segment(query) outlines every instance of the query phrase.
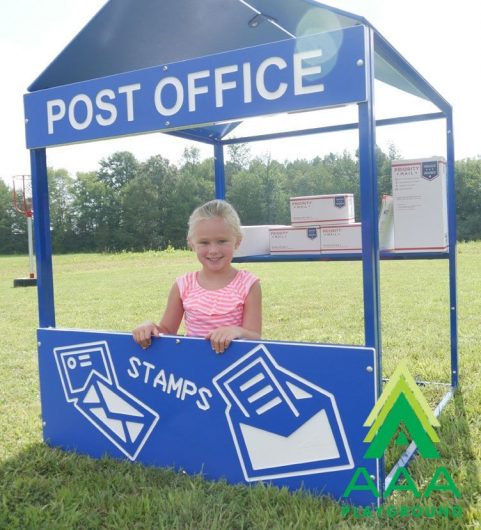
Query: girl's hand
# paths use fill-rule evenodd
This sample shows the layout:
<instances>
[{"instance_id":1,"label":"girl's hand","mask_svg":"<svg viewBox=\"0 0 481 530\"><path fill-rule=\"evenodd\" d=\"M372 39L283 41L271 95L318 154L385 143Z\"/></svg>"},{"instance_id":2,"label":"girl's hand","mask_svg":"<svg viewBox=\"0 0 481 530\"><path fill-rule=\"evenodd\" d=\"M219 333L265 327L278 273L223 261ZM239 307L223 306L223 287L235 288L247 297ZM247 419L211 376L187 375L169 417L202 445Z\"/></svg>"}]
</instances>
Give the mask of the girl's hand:
<instances>
[{"instance_id":1,"label":"girl's hand","mask_svg":"<svg viewBox=\"0 0 481 530\"><path fill-rule=\"evenodd\" d=\"M242 338L242 328L235 326L224 326L217 329L209 333L206 337L207 340L210 340L212 348L217 354L223 353L229 346L233 340L238 338Z\"/></svg>"},{"instance_id":2,"label":"girl's hand","mask_svg":"<svg viewBox=\"0 0 481 530\"><path fill-rule=\"evenodd\" d=\"M151 336L159 337L161 334L159 326L154 323L150 321L146 321L133 330L133 337L136 343L137 342L144 350L151 345Z\"/></svg>"}]
</instances>

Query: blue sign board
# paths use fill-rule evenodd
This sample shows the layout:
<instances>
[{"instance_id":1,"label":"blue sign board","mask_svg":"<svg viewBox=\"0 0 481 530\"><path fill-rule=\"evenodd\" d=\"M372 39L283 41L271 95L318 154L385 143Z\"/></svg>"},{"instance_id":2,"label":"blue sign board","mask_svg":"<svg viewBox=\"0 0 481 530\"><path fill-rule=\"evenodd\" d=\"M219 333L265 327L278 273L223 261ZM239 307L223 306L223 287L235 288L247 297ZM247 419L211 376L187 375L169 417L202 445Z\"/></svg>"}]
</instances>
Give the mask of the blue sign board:
<instances>
[{"instance_id":1,"label":"blue sign board","mask_svg":"<svg viewBox=\"0 0 481 530\"><path fill-rule=\"evenodd\" d=\"M375 478L380 489L377 461L363 459L367 444L362 442L367 430L363 425L376 400L377 365L374 349L365 347L274 342L235 341L223 355L216 355L205 339L164 336L154 340L150 348L143 350L133 340L130 334L52 329L40 329L38 333L39 347L39 365L44 438L50 445L96 457L107 455L155 466L182 469L192 474L201 473L208 479L224 479L231 483L254 483L262 481L293 490L301 488L340 499L356 468L362 465ZM356 504L373 504L376 500L369 491L354 491L348 500Z\"/></svg>"},{"instance_id":2,"label":"blue sign board","mask_svg":"<svg viewBox=\"0 0 481 530\"><path fill-rule=\"evenodd\" d=\"M146 132L172 130L282 112L320 108L364 101L366 97L364 27L358 26L349 28L232 51L52 88L26 94L24 98L27 145L29 149Z\"/></svg>"}]
</instances>

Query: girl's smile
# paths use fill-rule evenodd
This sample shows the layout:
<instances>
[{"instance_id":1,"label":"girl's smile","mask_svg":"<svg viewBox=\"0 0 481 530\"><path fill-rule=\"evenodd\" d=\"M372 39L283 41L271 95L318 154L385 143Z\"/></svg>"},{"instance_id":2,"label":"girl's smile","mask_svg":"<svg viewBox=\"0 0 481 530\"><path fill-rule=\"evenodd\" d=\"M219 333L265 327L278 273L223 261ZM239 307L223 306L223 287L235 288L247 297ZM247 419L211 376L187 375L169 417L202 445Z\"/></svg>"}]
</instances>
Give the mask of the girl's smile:
<instances>
[{"instance_id":1,"label":"girl's smile","mask_svg":"<svg viewBox=\"0 0 481 530\"><path fill-rule=\"evenodd\" d=\"M223 219L219 217L201 220L196 225L194 234L190 242L191 247L195 251L200 262L207 271L220 272L230 271L230 266L234 252L240 243L232 233L231 229Z\"/></svg>"}]
</instances>

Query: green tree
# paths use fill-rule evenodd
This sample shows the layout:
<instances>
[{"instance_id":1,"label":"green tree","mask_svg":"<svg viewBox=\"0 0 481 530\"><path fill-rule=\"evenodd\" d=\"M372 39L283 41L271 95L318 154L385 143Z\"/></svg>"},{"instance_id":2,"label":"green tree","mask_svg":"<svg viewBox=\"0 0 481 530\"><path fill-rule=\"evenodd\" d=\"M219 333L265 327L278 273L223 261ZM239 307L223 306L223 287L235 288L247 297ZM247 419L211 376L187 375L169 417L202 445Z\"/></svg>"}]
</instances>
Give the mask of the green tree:
<instances>
[{"instance_id":1,"label":"green tree","mask_svg":"<svg viewBox=\"0 0 481 530\"><path fill-rule=\"evenodd\" d=\"M286 175L284 166L280 163L272 160L271 155L265 155L263 160L257 159L250 167L254 166L259 173L261 184L261 196L263 207L263 215L267 224L282 224L288 222L289 217L289 198L286 189Z\"/></svg>"},{"instance_id":2,"label":"green tree","mask_svg":"<svg viewBox=\"0 0 481 530\"><path fill-rule=\"evenodd\" d=\"M73 203L74 214L73 218L74 228L77 238L77 249L85 251L100 251L117 250L116 238L118 225L114 225L118 216L113 210L118 207L114 191L98 180L95 172L88 173L78 173L73 188L75 197Z\"/></svg>"},{"instance_id":3,"label":"green tree","mask_svg":"<svg viewBox=\"0 0 481 530\"><path fill-rule=\"evenodd\" d=\"M240 143L242 144L231 144L227 146L227 154L225 162L225 179L227 189L231 184L232 180L232 176L240 171L248 169L251 159L249 144Z\"/></svg>"},{"instance_id":4,"label":"green tree","mask_svg":"<svg viewBox=\"0 0 481 530\"><path fill-rule=\"evenodd\" d=\"M242 224L247 225L265 224L266 222L263 216L263 205L261 193L262 184L258 174L247 170L242 170L233 174L231 184L227 190L227 198L235 208L238 213L241 220Z\"/></svg>"},{"instance_id":5,"label":"green tree","mask_svg":"<svg viewBox=\"0 0 481 530\"><path fill-rule=\"evenodd\" d=\"M139 163L133 154L127 151L120 151L115 153L106 159L102 159L99 164L100 168L97 173L97 179L108 187L115 191L119 190L136 176L139 167Z\"/></svg>"},{"instance_id":6,"label":"green tree","mask_svg":"<svg viewBox=\"0 0 481 530\"><path fill-rule=\"evenodd\" d=\"M378 179L378 186L380 197L384 194L392 195L392 187L391 166L393 161L401 158L400 154L394 144L390 144L387 156L379 147L376 148Z\"/></svg>"},{"instance_id":7,"label":"green tree","mask_svg":"<svg viewBox=\"0 0 481 530\"><path fill-rule=\"evenodd\" d=\"M481 158L475 159L467 159L456 162L455 166L456 182L456 200L457 222L457 236L458 240L477 240L481 239Z\"/></svg>"},{"instance_id":8,"label":"green tree","mask_svg":"<svg viewBox=\"0 0 481 530\"><path fill-rule=\"evenodd\" d=\"M187 223L190 215L195 208L214 197L214 180L213 159L207 159L201 162L198 149L194 147L185 149L174 188L171 202L173 207L169 217L170 221L166 227L166 238L169 243L178 248L186 248Z\"/></svg>"},{"instance_id":9,"label":"green tree","mask_svg":"<svg viewBox=\"0 0 481 530\"><path fill-rule=\"evenodd\" d=\"M26 218L19 213L15 212L12 202L12 191L3 180L0 179L0 254L21 253L27 252Z\"/></svg>"},{"instance_id":10,"label":"green tree","mask_svg":"<svg viewBox=\"0 0 481 530\"><path fill-rule=\"evenodd\" d=\"M70 252L76 250L76 244L74 232L73 213L73 205L74 197L73 193L74 181L66 169L58 169L48 168L49 201L50 203L50 222L52 238L52 244L54 252Z\"/></svg>"},{"instance_id":11,"label":"green tree","mask_svg":"<svg viewBox=\"0 0 481 530\"><path fill-rule=\"evenodd\" d=\"M122 190L122 220L121 227L123 248L138 250L165 248L168 243L169 225L175 207L174 200L174 190L177 178L177 169L169 163L169 161L158 155L150 158L140 166L137 177L131 180Z\"/></svg>"},{"instance_id":12,"label":"green tree","mask_svg":"<svg viewBox=\"0 0 481 530\"><path fill-rule=\"evenodd\" d=\"M321 192L317 184L317 179L313 179L313 162L305 159L298 159L294 161L288 162L287 161L285 166L287 178L287 192L290 197L294 197L320 194Z\"/></svg>"},{"instance_id":13,"label":"green tree","mask_svg":"<svg viewBox=\"0 0 481 530\"><path fill-rule=\"evenodd\" d=\"M244 143L237 144L231 144L227 146L227 151L228 155L227 158L229 163L238 170L247 169L250 163L251 159L250 148L248 144Z\"/></svg>"},{"instance_id":14,"label":"green tree","mask_svg":"<svg viewBox=\"0 0 481 530\"><path fill-rule=\"evenodd\" d=\"M140 165L134 155L127 151L119 151L107 158L100 161L100 169L97 171L96 178L98 182L105 186L107 203L103 202L102 211L103 221L96 231L95 244L100 245L99 250L118 250L124 248L124 235L121 230L122 222L122 189L137 176Z\"/></svg>"},{"instance_id":15,"label":"green tree","mask_svg":"<svg viewBox=\"0 0 481 530\"><path fill-rule=\"evenodd\" d=\"M120 152L101 162L100 172L80 173L75 180L63 169L56 170L49 168L52 234L55 251L104 251L126 249L140 250L165 247L170 244L179 248L185 248L188 217L193 209L214 197L213 158L201 160L199 149L190 146L184 152L179 169L159 154L140 164L129 152ZM227 185L227 198L236 208L244 224L290 224L289 197L336 193L354 193L357 216L359 220L359 167L357 157L347 152L281 163L271 159L269 154L251 159L247 146L229 146L226 174L230 174ZM456 161L458 239L468 240L481 238L481 158ZM0 252L26 252L26 224L22 215L14 213L11 202L11 192L5 184L0 183ZM391 162L401 156L392 144L387 155L380 148L376 149L380 196L391 191Z\"/></svg>"}]
</instances>

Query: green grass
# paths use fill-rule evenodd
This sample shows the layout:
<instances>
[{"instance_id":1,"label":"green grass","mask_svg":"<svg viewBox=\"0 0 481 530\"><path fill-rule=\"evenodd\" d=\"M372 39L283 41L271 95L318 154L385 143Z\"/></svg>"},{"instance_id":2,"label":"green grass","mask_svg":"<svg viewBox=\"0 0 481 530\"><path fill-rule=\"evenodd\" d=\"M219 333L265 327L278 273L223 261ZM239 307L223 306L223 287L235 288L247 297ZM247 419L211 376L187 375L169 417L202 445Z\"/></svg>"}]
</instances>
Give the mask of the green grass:
<instances>
[{"instance_id":1,"label":"green grass","mask_svg":"<svg viewBox=\"0 0 481 530\"><path fill-rule=\"evenodd\" d=\"M425 519L342 520L338 505L330 500L263 486L233 486L173 472L110 459L94 460L47 447L42 441L36 351L37 301L35 288L13 288L13 278L26 275L28 263L26 256L0 258L0 529L119 529L299 529L390 528L435 529L481 528L481 366L481 243L460 244L458 254L458 290L460 390L441 415L440 444L441 460L415 459L409 469L417 484L425 486L437 465L446 465L460 490L463 520ZM176 276L197 266L192 253L179 251L136 254L55 256L54 263L57 327L129 331L142 319L159 319L168 290ZM360 262L242 264L262 279L264 304L264 337L277 340L364 344L361 267ZM381 262L383 373L388 377L401 359L408 359L411 372L418 379L440 382L449 382L449 313L447 260L427 261ZM421 504L453 504L451 492L438 492ZM398 492L389 501L391 505L414 504L409 494ZM423 390L433 405L444 389L437 386Z\"/></svg>"}]
</instances>

